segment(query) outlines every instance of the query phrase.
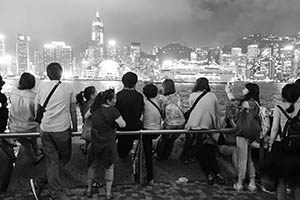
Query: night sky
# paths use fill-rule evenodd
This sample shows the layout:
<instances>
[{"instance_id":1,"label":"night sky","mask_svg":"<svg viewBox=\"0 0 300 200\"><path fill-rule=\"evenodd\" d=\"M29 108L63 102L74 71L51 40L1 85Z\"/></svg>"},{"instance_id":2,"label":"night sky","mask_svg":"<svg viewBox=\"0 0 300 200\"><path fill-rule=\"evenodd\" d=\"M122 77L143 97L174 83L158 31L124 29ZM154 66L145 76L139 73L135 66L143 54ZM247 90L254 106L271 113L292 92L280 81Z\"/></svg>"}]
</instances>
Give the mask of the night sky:
<instances>
[{"instance_id":1,"label":"night sky","mask_svg":"<svg viewBox=\"0 0 300 200\"><path fill-rule=\"evenodd\" d=\"M104 22L105 39L115 39L119 43L127 44L133 41L141 41L143 50L150 50L153 45L161 46L175 41L193 47L205 45L213 46L230 43L244 35L259 33L269 33L293 35L300 30L300 0L0 0L0 32L6 36L7 53L15 54L15 35L19 33L28 34L31 38L31 49L41 49L44 43L51 41L64 41L78 52L86 47L90 38L91 22L95 17L95 13L98 8L100 15Z\"/></svg>"}]
</instances>

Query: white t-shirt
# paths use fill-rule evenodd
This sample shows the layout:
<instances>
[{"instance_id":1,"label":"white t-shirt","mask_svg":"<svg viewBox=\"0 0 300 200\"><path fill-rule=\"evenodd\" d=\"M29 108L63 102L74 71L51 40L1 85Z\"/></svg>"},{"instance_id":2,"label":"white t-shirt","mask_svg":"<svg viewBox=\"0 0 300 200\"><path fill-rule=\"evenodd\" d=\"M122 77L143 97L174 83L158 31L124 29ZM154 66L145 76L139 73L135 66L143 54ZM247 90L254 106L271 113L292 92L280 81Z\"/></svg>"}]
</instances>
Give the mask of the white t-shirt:
<instances>
[{"instance_id":1,"label":"white t-shirt","mask_svg":"<svg viewBox=\"0 0 300 200\"><path fill-rule=\"evenodd\" d=\"M71 103L76 103L75 93L71 84L62 82L56 89L50 99L46 107L46 111L44 113L42 121L40 126L41 130L49 132L59 132L64 131L71 127L71 120L70 107ZM45 82L40 84L37 90L37 93L35 101L37 107L38 104L43 105L48 95L53 88L58 82L57 80L53 80Z\"/></svg>"},{"instance_id":2,"label":"white t-shirt","mask_svg":"<svg viewBox=\"0 0 300 200\"><path fill-rule=\"evenodd\" d=\"M144 97L144 105L143 122L144 128L150 130L157 130L161 129L161 121L162 121L160 112L158 110L151 102ZM151 99L158 107L160 107L159 103L156 97Z\"/></svg>"}]
</instances>

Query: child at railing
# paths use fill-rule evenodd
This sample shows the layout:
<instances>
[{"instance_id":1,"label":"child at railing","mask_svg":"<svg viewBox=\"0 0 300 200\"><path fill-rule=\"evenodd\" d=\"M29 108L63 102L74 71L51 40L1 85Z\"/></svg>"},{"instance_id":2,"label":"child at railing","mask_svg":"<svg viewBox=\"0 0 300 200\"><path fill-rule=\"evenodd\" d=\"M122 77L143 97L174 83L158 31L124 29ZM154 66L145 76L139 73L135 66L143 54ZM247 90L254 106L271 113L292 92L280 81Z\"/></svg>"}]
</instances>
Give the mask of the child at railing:
<instances>
[{"instance_id":1,"label":"child at railing","mask_svg":"<svg viewBox=\"0 0 300 200\"><path fill-rule=\"evenodd\" d=\"M76 95L77 105L79 106L83 124L82 128L82 132L81 139L85 140L85 144L81 145L80 148L82 152L84 155L87 154L87 149L89 144L91 140L91 130L92 126L91 119L85 119L85 115L90 108L96 96L96 90L94 86L89 86L84 89L84 91L82 91L78 94Z\"/></svg>"},{"instance_id":2,"label":"child at railing","mask_svg":"<svg viewBox=\"0 0 300 200\"><path fill-rule=\"evenodd\" d=\"M116 95L113 89L110 89L105 91L98 94L95 99L91 107L90 112L88 111L85 118L91 117L92 123L93 128L91 134L91 147L88 153L88 177L86 194L89 198L92 195L91 192L93 180L99 164L101 161L104 165L105 170L106 190L106 199L112 199L113 197L111 190L112 185L114 177L114 164L118 159L115 129L116 129L116 124L120 127L125 127L126 124L119 112L114 106L115 106L117 100Z\"/></svg>"}]
</instances>

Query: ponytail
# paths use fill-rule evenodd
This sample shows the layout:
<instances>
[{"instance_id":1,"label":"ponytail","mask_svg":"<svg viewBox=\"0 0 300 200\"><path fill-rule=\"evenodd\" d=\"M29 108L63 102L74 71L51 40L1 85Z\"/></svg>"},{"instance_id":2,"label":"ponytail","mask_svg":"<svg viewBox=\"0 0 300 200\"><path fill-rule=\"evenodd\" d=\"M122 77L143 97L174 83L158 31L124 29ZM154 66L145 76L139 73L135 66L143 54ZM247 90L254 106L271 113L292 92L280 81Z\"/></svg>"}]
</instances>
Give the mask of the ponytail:
<instances>
[{"instance_id":1,"label":"ponytail","mask_svg":"<svg viewBox=\"0 0 300 200\"><path fill-rule=\"evenodd\" d=\"M99 92L97 96L95 98L94 102L92 104L90 109L91 113L96 110L96 109L101 108L102 96L103 93L101 92Z\"/></svg>"},{"instance_id":2,"label":"ponytail","mask_svg":"<svg viewBox=\"0 0 300 200\"><path fill-rule=\"evenodd\" d=\"M80 107L81 107L84 101L83 93L85 92L81 91L80 93L76 95L76 98L77 102L76 102L79 106Z\"/></svg>"}]
</instances>

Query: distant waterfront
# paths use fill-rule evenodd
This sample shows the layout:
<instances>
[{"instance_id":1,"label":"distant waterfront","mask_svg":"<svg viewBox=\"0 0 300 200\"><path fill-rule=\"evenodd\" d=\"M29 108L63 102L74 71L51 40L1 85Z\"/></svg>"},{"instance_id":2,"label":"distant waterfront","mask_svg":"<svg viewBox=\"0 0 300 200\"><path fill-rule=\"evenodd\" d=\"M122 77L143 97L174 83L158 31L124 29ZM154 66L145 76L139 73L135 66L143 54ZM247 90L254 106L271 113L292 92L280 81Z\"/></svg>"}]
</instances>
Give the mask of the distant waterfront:
<instances>
[{"instance_id":1,"label":"distant waterfront","mask_svg":"<svg viewBox=\"0 0 300 200\"><path fill-rule=\"evenodd\" d=\"M258 84L260 87L260 99L262 104L270 109L280 102L281 97L280 96L281 92L281 88L285 85L285 83L259 82ZM122 85L121 81L114 81L84 80L86 81L80 80L75 80L71 81L65 81L72 84L77 94L86 87L92 85L96 87L98 92L110 88L115 88L116 92L122 89ZM226 95L224 89L226 84L222 83L211 83L211 90L217 95L220 106L221 113L224 109L224 105L226 105L227 101ZM176 83L177 90L184 99L184 109L188 108L187 100L191 91L193 87L193 83ZM12 88L17 85L18 80L6 80L5 79L6 83L3 89L3 92L9 94ZM244 83L239 82L234 84L233 89L234 87L234 92L238 97L241 93ZM144 85L144 82L139 82L137 86L137 90L141 92ZM161 84L157 84L159 88ZM40 81L37 81L38 85Z\"/></svg>"}]
</instances>

